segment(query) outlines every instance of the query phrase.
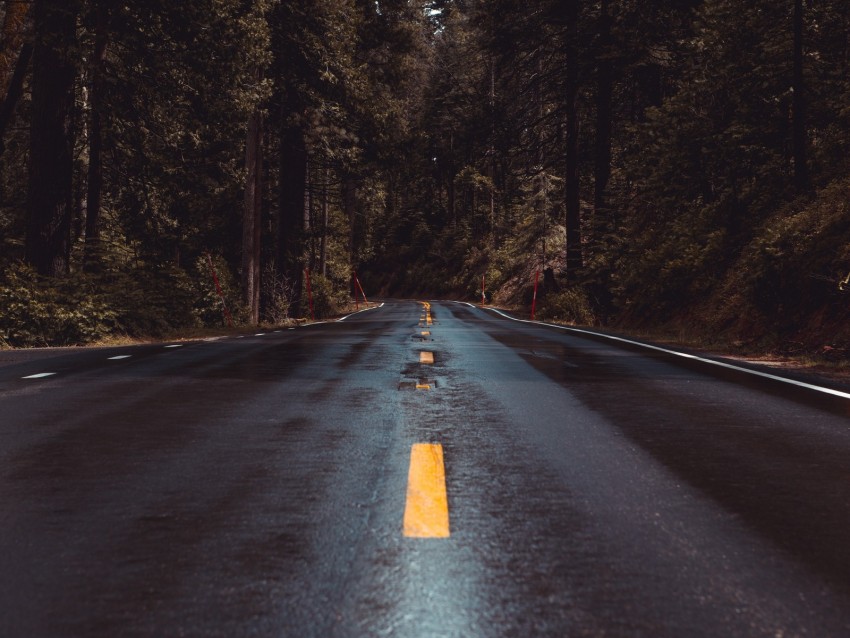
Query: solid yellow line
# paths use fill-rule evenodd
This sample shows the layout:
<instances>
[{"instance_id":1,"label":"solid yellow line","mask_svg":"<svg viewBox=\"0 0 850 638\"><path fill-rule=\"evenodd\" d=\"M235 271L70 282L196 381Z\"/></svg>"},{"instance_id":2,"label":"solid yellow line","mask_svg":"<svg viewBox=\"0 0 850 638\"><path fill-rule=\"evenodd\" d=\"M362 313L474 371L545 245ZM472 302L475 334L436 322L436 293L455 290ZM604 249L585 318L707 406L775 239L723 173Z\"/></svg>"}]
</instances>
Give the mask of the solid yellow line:
<instances>
[{"instance_id":1,"label":"solid yellow line","mask_svg":"<svg viewBox=\"0 0 850 638\"><path fill-rule=\"evenodd\" d=\"M434 353L426 351L420 351L420 363L425 364L434 364Z\"/></svg>"},{"instance_id":2,"label":"solid yellow line","mask_svg":"<svg viewBox=\"0 0 850 638\"><path fill-rule=\"evenodd\" d=\"M404 519L404 536L415 538L447 538L450 534L442 444L419 444L412 445Z\"/></svg>"}]
</instances>

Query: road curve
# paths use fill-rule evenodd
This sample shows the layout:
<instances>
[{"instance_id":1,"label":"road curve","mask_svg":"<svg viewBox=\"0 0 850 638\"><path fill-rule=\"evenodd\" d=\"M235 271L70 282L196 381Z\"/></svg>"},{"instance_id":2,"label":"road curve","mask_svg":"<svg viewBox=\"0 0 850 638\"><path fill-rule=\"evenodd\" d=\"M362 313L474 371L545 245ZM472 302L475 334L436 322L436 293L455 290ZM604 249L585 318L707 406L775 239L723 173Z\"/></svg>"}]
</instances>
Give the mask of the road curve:
<instances>
[{"instance_id":1,"label":"road curve","mask_svg":"<svg viewBox=\"0 0 850 638\"><path fill-rule=\"evenodd\" d=\"M76 351L0 352L0 636L671 636L846 636L850 630L850 425L847 400L666 355L502 317L488 310L457 303L394 301L336 322L219 340Z\"/></svg>"}]
</instances>

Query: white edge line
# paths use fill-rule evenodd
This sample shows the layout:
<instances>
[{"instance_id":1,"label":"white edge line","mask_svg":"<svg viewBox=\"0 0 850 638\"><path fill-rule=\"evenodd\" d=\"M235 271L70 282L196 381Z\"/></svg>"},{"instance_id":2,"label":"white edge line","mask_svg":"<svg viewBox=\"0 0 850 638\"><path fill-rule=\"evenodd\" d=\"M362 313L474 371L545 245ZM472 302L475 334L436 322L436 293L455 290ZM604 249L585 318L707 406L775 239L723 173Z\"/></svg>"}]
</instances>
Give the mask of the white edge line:
<instances>
[{"instance_id":1,"label":"white edge line","mask_svg":"<svg viewBox=\"0 0 850 638\"><path fill-rule=\"evenodd\" d=\"M336 322L340 322L344 321L350 317L361 313L366 311L371 310L382 308L385 304L383 301L381 304L375 307L367 308L360 310L345 316L341 318L336 320ZM316 325L315 323L311 325Z\"/></svg>"},{"instance_id":2,"label":"white edge line","mask_svg":"<svg viewBox=\"0 0 850 638\"><path fill-rule=\"evenodd\" d=\"M21 377L23 379L38 379L48 377L54 375L58 373L52 372L46 372L42 373L39 373L27 376Z\"/></svg>"},{"instance_id":3,"label":"white edge line","mask_svg":"<svg viewBox=\"0 0 850 638\"><path fill-rule=\"evenodd\" d=\"M728 363L705 358L690 354L614 336L583 329L515 318L494 308L487 309L507 319L518 322L551 327L565 331L599 337L612 341L628 344L686 359L698 361L719 367L749 374L755 376L780 382L850 400L850 393L840 391L759 371L741 367Z\"/></svg>"},{"instance_id":4,"label":"white edge line","mask_svg":"<svg viewBox=\"0 0 850 638\"><path fill-rule=\"evenodd\" d=\"M130 358L133 356L131 355L119 355L117 356L110 357L107 359L113 361L117 360L120 360Z\"/></svg>"}]
</instances>

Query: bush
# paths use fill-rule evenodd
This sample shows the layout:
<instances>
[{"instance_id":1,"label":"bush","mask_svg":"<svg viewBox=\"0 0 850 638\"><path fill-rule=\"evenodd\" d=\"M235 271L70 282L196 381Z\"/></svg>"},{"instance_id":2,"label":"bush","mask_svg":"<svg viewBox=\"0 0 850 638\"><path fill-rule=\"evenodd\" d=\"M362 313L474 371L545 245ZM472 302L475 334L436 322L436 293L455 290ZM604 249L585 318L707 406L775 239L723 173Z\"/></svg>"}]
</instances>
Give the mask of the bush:
<instances>
[{"instance_id":1,"label":"bush","mask_svg":"<svg viewBox=\"0 0 850 638\"><path fill-rule=\"evenodd\" d=\"M274 262L269 262L264 268L261 282L262 292L265 302L263 309L264 319L271 324L280 325L286 322L290 317L290 312L295 296L295 285L288 278L278 275Z\"/></svg>"},{"instance_id":2,"label":"bush","mask_svg":"<svg viewBox=\"0 0 850 638\"><path fill-rule=\"evenodd\" d=\"M339 313L341 309L345 307L349 301L347 290L335 289L332 281L326 277L321 275L313 274L311 281L314 314L317 319L325 318Z\"/></svg>"},{"instance_id":3,"label":"bush","mask_svg":"<svg viewBox=\"0 0 850 638\"><path fill-rule=\"evenodd\" d=\"M210 259L205 255L200 255L195 262L193 289L193 313L197 322L206 327L223 326L226 320L221 298L218 294L210 267ZM248 322L248 311L242 303L239 285L224 258L220 256L213 256L212 260L226 306L229 311L234 322L238 324Z\"/></svg>"},{"instance_id":4,"label":"bush","mask_svg":"<svg viewBox=\"0 0 850 638\"><path fill-rule=\"evenodd\" d=\"M117 314L117 322L121 332L133 336L144 336L159 337L179 329L198 326L199 322L195 315L193 305L198 295L193 281L184 271L174 268L163 268L149 267L136 270L105 275L99 282Z\"/></svg>"},{"instance_id":5,"label":"bush","mask_svg":"<svg viewBox=\"0 0 850 638\"><path fill-rule=\"evenodd\" d=\"M81 286L70 280L49 281L39 277L31 268L19 263L8 265L0 285L0 341L3 345L17 347L40 346L77 345L103 338L116 330L118 315L102 294L91 294L89 286Z\"/></svg>"},{"instance_id":6,"label":"bush","mask_svg":"<svg viewBox=\"0 0 850 638\"><path fill-rule=\"evenodd\" d=\"M541 300L537 308L535 318L543 320L557 320L582 325L592 325L596 322L591 304L585 292L579 288L571 288L563 292L547 294L545 298Z\"/></svg>"},{"instance_id":7,"label":"bush","mask_svg":"<svg viewBox=\"0 0 850 638\"><path fill-rule=\"evenodd\" d=\"M160 337L174 331L200 325L220 325L222 321L221 304L208 274L196 272L193 276L179 269L148 266L134 269L116 269L97 274L77 273L66 278L50 279L40 277L26 265L15 263L7 265L0 281L0 345L19 347L83 345L116 334L140 337ZM223 287L229 284L230 277L225 265L220 271Z\"/></svg>"}]
</instances>

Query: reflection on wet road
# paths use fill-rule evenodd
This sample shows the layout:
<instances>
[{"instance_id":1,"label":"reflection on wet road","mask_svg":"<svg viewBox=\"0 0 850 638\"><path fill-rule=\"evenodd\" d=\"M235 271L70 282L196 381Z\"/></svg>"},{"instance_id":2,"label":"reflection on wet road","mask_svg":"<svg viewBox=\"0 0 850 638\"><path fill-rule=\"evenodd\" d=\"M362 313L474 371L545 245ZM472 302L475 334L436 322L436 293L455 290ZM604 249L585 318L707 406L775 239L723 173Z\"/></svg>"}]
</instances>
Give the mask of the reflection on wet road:
<instances>
[{"instance_id":1,"label":"reflection on wet road","mask_svg":"<svg viewBox=\"0 0 850 638\"><path fill-rule=\"evenodd\" d=\"M465 304L392 302L337 322L207 342L35 353L5 353L0 364L0 636L850 636L850 481L850 432L845 399L790 390L772 381L736 375L544 326L516 322Z\"/></svg>"}]
</instances>

